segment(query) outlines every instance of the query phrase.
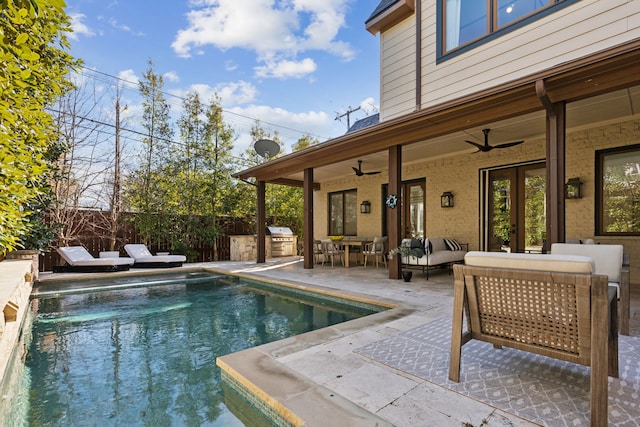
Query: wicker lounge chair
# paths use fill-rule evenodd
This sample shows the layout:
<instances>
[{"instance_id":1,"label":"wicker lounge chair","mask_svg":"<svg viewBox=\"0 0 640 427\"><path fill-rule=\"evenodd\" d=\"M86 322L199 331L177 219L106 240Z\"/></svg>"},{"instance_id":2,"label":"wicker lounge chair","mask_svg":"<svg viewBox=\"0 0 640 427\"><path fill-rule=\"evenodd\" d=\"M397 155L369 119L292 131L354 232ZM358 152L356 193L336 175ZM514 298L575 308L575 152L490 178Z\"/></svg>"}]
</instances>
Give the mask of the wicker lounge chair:
<instances>
[{"instance_id":1,"label":"wicker lounge chair","mask_svg":"<svg viewBox=\"0 0 640 427\"><path fill-rule=\"evenodd\" d=\"M491 343L497 348L505 346L583 365L590 366L590 402L592 426L607 426L608 376L618 377L617 307L616 289L607 285L607 276L590 274L593 268L593 260L588 257L565 255L543 255L470 252L464 260L475 265L454 265L454 304L449 377L453 381L459 382L462 346L472 338ZM463 330L463 315L467 315L467 329Z\"/></svg>"},{"instance_id":2,"label":"wicker lounge chair","mask_svg":"<svg viewBox=\"0 0 640 427\"><path fill-rule=\"evenodd\" d=\"M153 255L144 244L128 244L124 246L124 248L128 255L135 260L134 268L168 268L181 266L186 260L186 256L182 255Z\"/></svg>"},{"instance_id":3,"label":"wicker lounge chair","mask_svg":"<svg viewBox=\"0 0 640 427\"><path fill-rule=\"evenodd\" d=\"M130 258L94 258L83 246L72 246L68 247L60 247L56 249L67 264L54 267L54 272L102 272L125 271L129 269L134 264L134 260Z\"/></svg>"}]
</instances>

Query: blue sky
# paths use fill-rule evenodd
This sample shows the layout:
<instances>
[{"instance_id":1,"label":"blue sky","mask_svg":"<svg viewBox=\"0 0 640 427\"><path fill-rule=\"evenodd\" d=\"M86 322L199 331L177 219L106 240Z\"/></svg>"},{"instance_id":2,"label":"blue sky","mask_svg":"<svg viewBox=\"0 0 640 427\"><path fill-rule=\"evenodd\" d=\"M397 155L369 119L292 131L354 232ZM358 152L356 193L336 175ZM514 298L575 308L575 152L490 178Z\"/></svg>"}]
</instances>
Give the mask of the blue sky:
<instances>
[{"instance_id":1,"label":"blue sky","mask_svg":"<svg viewBox=\"0 0 640 427\"><path fill-rule=\"evenodd\" d=\"M246 133L255 119L259 119L267 130L280 132L286 153L303 133L308 132L322 141L345 133L347 129L346 117L337 122L336 115L361 105L360 110L351 115L351 122L377 112L379 92L379 39L365 30L364 23L378 4L378 0L163 0L154 2L137 0L67 0L67 13L71 18L74 32L69 34L73 56L83 59L86 70L83 75L108 87L113 75L135 84L146 70L148 59L153 60L156 72L165 76L165 91L175 96L170 98L173 114L180 114L180 97L190 91L197 91L206 103L215 91L221 98L226 121L237 130L236 151L243 151L253 143ZM125 86L123 96L133 123L139 99L135 85Z\"/></svg>"}]
</instances>

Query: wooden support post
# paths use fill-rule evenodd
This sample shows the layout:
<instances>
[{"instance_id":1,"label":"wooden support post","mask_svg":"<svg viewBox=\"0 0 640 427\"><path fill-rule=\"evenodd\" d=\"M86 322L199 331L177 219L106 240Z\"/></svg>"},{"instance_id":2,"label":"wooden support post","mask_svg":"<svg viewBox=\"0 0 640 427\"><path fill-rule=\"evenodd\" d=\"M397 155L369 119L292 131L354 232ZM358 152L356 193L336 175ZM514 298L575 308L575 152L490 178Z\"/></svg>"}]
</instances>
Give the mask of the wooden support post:
<instances>
[{"instance_id":1,"label":"wooden support post","mask_svg":"<svg viewBox=\"0 0 640 427\"><path fill-rule=\"evenodd\" d=\"M314 233L314 217L313 188L314 172L312 168L308 168L304 170L304 182L303 186L304 208L303 216L304 230L304 269L310 269L314 268L314 255L313 251Z\"/></svg>"},{"instance_id":2,"label":"wooden support post","mask_svg":"<svg viewBox=\"0 0 640 427\"><path fill-rule=\"evenodd\" d=\"M395 208L391 208L385 205L384 208L387 209L387 221L388 239L389 249L399 247L402 239L401 220L401 214L403 201L401 197L402 170L402 145L397 145L389 148L389 154L388 158L389 164L389 177L388 194L397 196L398 202ZM389 261L389 279L399 279L401 276L401 257L397 256Z\"/></svg>"},{"instance_id":3,"label":"wooden support post","mask_svg":"<svg viewBox=\"0 0 640 427\"><path fill-rule=\"evenodd\" d=\"M545 249L549 251L551 244L565 241L565 229L566 231L564 188L565 174L565 144L566 122L566 106L564 102L553 104L554 114L552 115L547 114L546 124L547 130L546 152L547 154L547 173L546 177L547 185L547 211L546 224L547 236Z\"/></svg>"},{"instance_id":4,"label":"wooden support post","mask_svg":"<svg viewBox=\"0 0 640 427\"><path fill-rule=\"evenodd\" d=\"M265 263L266 259L266 205L265 200L266 186L265 181L257 181L256 185L257 191L256 227L257 237L257 263Z\"/></svg>"}]
</instances>

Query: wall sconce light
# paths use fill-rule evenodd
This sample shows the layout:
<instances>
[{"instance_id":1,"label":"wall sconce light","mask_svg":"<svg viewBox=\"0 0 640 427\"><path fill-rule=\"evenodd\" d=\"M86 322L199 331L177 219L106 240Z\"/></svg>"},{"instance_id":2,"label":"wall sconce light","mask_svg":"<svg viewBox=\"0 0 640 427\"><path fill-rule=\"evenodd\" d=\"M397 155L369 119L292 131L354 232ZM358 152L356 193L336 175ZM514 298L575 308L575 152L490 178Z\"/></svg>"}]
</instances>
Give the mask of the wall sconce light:
<instances>
[{"instance_id":1,"label":"wall sconce light","mask_svg":"<svg viewBox=\"0 0 640 427\"><path fill-rule=\"evenodd\" d=\"M371 213L371 205L369 201L363 201L360 206L360 210L361 214L367 214Z\"/></svg>"},{"instance_id":2,"label":"wall sconce light","mask_svg":"<svg viewBox=\"0 0 640 427\"><path fill-rule=\"evenodd\" d=\"M579 178L570 178L565 185L565 199L577 199L582 198L581 189L582 183Z\"/></svg>"},{"instance_id":3,"label":"wall sconce light","mask_svg":"<svg viewBox=\"0 0 640 427\"><path fill-rule=\"evenodd\" d=\"M444 208L449 208L454 206L454 197L452 193L447 191L448 192L444 192L441 196L441 207Z\"/></svg>"}]
</instances>

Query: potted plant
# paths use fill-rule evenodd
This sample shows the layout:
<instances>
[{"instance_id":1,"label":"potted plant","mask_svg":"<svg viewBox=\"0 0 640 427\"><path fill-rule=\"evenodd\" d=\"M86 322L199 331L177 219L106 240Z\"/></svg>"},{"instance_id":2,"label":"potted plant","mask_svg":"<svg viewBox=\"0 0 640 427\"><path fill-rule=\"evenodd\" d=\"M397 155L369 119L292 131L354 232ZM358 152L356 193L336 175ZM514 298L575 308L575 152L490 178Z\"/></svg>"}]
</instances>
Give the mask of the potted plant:
<instances>
[{"instance_id":1,"label":"potted plant","mask_svg":"<svg viewBox=\"0 0 640 427\"><path fill-rule=\"evenodd\" d=\"M401 245L401 246L391 249L388 256L391 260L394 256L398 255L402 257L414 257L419 258L423 256L423 252L418 248L413 248L409 246ZM412 277L412 271L406 269L402 269L402 275L405 282L409 282Z\"/></svg>"}]
</instances>

